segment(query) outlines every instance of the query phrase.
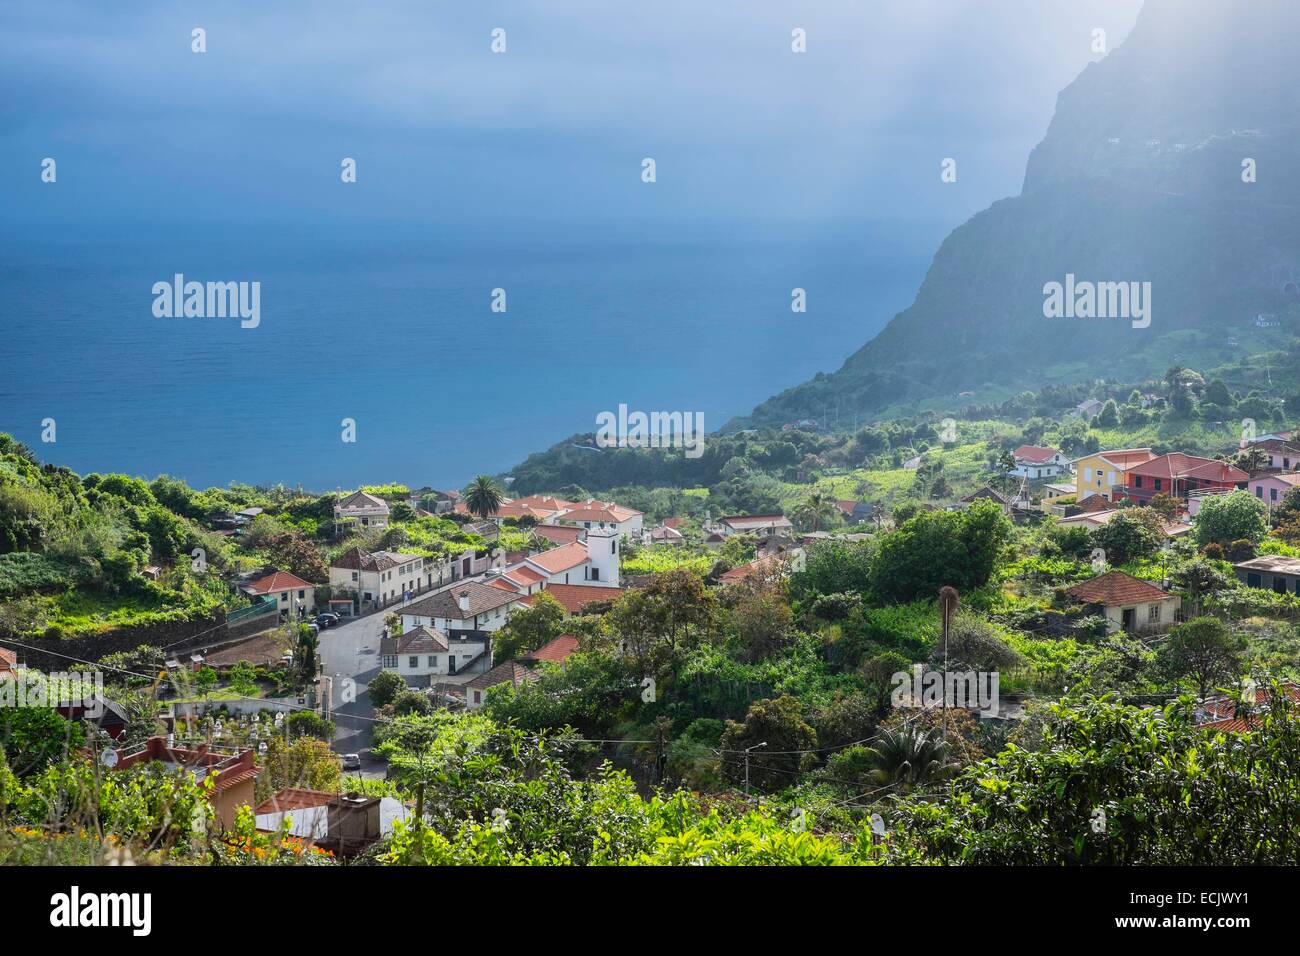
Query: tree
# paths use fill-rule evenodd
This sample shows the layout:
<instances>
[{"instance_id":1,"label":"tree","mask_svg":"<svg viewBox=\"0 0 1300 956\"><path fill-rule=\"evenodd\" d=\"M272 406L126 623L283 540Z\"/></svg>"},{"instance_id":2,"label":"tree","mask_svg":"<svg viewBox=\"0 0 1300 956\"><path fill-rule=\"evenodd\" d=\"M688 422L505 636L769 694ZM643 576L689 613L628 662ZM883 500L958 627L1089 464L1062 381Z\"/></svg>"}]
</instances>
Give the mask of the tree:
<instances>
[{"instance_id":1,"label":"tree","mask_svg":"<svg viewBox=\"0 0 1300 956\"><path fill-rule=\"evenodd\" d=\"M516 658L519 653L536 650L560 635L563 631L566 610L553 596L542 590L535 597L530 607L518 607L510 612L506 622L493 636L493 663L499 663Z\"/></svg>"},{"instance_id":2,"label":"tree","mask_svg":"<svg viewBox=\"0 0 1300 956\"><path fill-rule=\"evenodd\" d=\"M932 596L945 584L965 591L978 589L989 581L1011 536L1011 525L1000 507L990 501L978 501L964 511L940 511L919 513L897 530L884 535L871 565L871 586L879 598L889 603L899 603Z\"/></svg>"},{"instance_id":3,"label":"tree","mask_svg":"<svg viewBox=\"0 0 1300 956\"><path fill-rule=\"evenodd\" d=\"M644 671L657 672L666 667L675 672L680 663L681 653L714 634L718 618L718 603L716 595L706 587L699 577L685 569L676 569L655 576L646 588L629 590L616 601L607 618L612 632L620 638L629 661Z\"/></svg>"},{"instance_id":4,"label":"tree","mask_svg":"<svg viewBox=\"0 0 1300 956\"><path fill-rule=\"evenodd\" d=\"M489 476L479 474L465 490L464 495L467 508L481 520L486 520L498 511L505 498L501 490Z\"/></svg>"},{"instance_id":5,"label":"tree","mask_svg":"<svg viewBox=\"0 0 1300 956\"><path fill-rule=\"evenodd\" d=\"M1163 528L1159 517L1153 510L1146 508L1128 508L1120 511L1106 524L1094 529L1092 535L1094 546L1105 550L1108 563L1118 565L1153 556L1158 553L1164 540Z\"/></svg>"},{"instance_id":6,"label":"tree","mask_svg":"<svg viewBox=\"0 0 1300 956\"><path fill-rule=\"evenodd\" d=\"M1256 734L1210 734L1195 727L1185 701L1160 710L1119 704L1109 700L1075 699L1052 705L1033 744L1006 750L956 779L942 800L916 798L900 803L891 833L891 852L919 854L932 862L969 865L1212 865L1230 861L1239 865L1295 865L1300 859L1294 814L1300 790L1294 768L1300 761L1300 731L1285 693L1274 693Z\"/></svg>"},{"instance_id":7,"label":"tree","mask_svg":"<svg viewBox=\"0 0 1300 956\"><path fill-rule=\"evenodd\" d=\"M1147 505L1166 521L1174 521L1181 515L1185 507L1184 499L1176 498L1164 493L1154 495Z\"/></svg>"},{"instance_id":8,"label":"tree","mask_svg":"<svg viewBox=\"0 0 1300 956\"><path fill-rule=\"evenodd\" d=\"M1225 495L1213 495L1204 497L1195 518L1195 531L1198 544L1203 545L1213 542L1225 545L1242 538L1258 544L1268 532L1268 508L1263 502L1247 491L1238 490Z\"/></svg>"},{"instance_id":9,"label":"tree","mask_svg":"<svg viewBox=\"0 0 1300 956\"><path fill-rule=\"evenodd\" d=\"M303 710L295 712L284 721L286 735L291 739L308 736L327 742L331 741L335 737L336 728L333 722L325 719L312 711Z\"/></svg>"},{"instance_id":10,"label":"tree","mask_svg":"<svg viewBox=\"0 0 1300 956\"><path fill-rule=\"evenodd\" d=\"M771 792L790 786L805 765L803 757L818 746L816 732L804 719L802 705L794 696L784 695L778 698L757 701L750 706L743 723L728 720L721 741L722 777L734 784L743 784L745 780L746 750L751 747L748 757L750 785L762 791Z\"/></svg>"},{"instance_id":11,"label":"tree","mask_svg":"<svg viewBox=\"0 0 1300 956\"><path fill-rule=\"evenodd\" d=\"M1001 637L996 627L978 616L967 613L958 613L953 618L947 641L947 664L950 671L973 671L991 672L1009 669L1021 663L1021 658ZM932 666L940 667L944 664L945 650L941 641L935 645L931 655Z\"/></svg>"},{"instance_id":12,"label":"tree","mask_svg":"<svg viewBox=\"0 0 1300 956\"><path fill-rule=\"evenodd\" d=\"M260 759L263 769L256 782L257 799L262 800L289 787L335 792L341 775L341 764L338 756L331 751L328 743L313 736L302 736L290 741L278 734L267 741L267 751Z\"/></svg>"},{"instance_id":13,"label":"tree","mask_svg":"<svg viewBox=\"0 0 1300 956\"><path fill-rule=\"evenodd\" d=\"M384 707L391 703L398 692L407 688L406 681L397 672L390 670L382 670L367 684L367 691L371 704L376 708Z\"/></svg>"},{"instance_id":14,"label":"tree","mask_svg":"<svg viewBox=\"0 0 1300 956\"><path fill-rule=\"evenodd\" d=\"M952 747L941 730L920 726L913 721L896 727L882 729L874 743L866 749L867 760L872 769L871 778L878 786L891 788L902 795L949 777L958 769L952 757Z\"/></svg>"},{"instance_id":15,"label":"tree","mask_svg":"<svg viewBox=\"0 0 1300 956\"><path fill-rule=\"evenodd\" d=\"M51 708L44 707L20 706L13 696L17 689L17 681L0 679L0 747L9 767L21 778L37 773L52 764L66 761L84 743L84 733L81 725L64 719Z\"/></svg>"},{"instance_id":16,"label":"tree","mask_svg":"<svg viewBox=\"0 0 1300 956\"><path fill-rule=\"evenodd\" d=\"M1242 670L1242 657L1246 647L1245 638L1232 633L1222 621L1211 617L1199 617L1173 628L1157 653L1157 663L1174 680L1191 679L1197 688L1199 699L1204 700L1211 689L1219 685L1235 682Z\"/></svg>"},{"instance_id":17,"label":"tree","mask_svg":"<svg viewBox=\"0 0 1300 956\"><path fill-rule=\"evenodd\" d=\"M294 662L299 674L304 681L309 681L316 676L318 667L318 658L319 636L306 624L297 624L296 629L297 633L294 651Z\"/></svg>"},{"instance_id":18,"label":"tree","mask_svg":"<svg viewBox=\"0 0 1300 956\"><path fill-rule=\"evenodd\" d=\"M1114 399L1108 399L1093 421L1094 427L1106 429L1118 427L1120 423L1119 412L1118 408Z\"/></svg>"},{"instance_id":19,"label":"tree","mask_svg":"<svg viewBox=\"0 0 1300 956\"><path fill-rule=\"evenodd\" d=\"M1181 591L1191 604L1194 613L1199 615L1204 597L1228 587L1234 582L1211 561L1206 558L1196 558L1185 563L1170 575L1171 583L1175 589Z\"/></svg>"},{"instance_id":20,"label":"tree","mask_svg":"<svg viewBox=\"0 0 1300 956\"><path fill-rule=\"evenodd\" d=\"M810 526L811 532L818 532L823 522L829 523L834 517L838 510L835 500L827 494L819 490L813 490L795 509L792 516L803 525Z\"/></svg>"}]
</instances>

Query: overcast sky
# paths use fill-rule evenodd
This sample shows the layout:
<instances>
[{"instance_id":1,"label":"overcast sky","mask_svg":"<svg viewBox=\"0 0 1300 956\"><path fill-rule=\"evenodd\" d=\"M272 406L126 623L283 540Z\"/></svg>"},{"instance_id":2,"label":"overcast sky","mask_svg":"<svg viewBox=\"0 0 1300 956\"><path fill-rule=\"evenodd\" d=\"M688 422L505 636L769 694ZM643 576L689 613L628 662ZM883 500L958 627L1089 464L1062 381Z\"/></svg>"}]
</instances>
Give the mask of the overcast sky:
<instances>
[{"instance_id":1,"label":"overcast sky","mask_svg":"<svg viewBox=\"0 0 1300 956\"><path fill-rule=\"evenodd\" d=\"M20 234L34 224L177 222L201 229L218 220L281 222L406 221L483 231L507 222L662 221L933 219L956 224L997 198L1019 192L1027 153L1046 130L1057 92L1093 59L1092 30L1103 28L1113 48L1131 29L1140 0L724 0L443 2L179 3L48 2L0 4L0 169L7 223ZM41 188L40 161L57 158L59 189ZM358 184L343 189L338 166L345 155L358 161ZM941 187L938 164L949 155L958 160L958 183ZM658 183L641 184L640 163L648 155L658 162ZM791 29L807 31L807 54L791 53ZM207 53L190 52L192 28L206 29ZM506 53L490 52L491 30L506 29Z\"/></svg>"}]
</instances>

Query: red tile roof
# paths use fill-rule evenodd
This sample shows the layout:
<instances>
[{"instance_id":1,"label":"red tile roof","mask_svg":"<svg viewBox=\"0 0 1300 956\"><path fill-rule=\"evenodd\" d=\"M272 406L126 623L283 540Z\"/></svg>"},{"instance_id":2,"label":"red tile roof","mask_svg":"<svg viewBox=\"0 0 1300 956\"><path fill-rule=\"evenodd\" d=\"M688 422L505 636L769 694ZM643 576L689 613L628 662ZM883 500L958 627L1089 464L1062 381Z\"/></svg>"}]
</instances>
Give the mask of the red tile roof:
<instances>
[{"instance_id":1,"label":"red tile roof","mask_svg":"<svg viewBox=\"0 0 1300 956\"><path fill-rule=\"evenodd\" d=\"M523 683L535 680L540 676L537 672L514 661L508 661L496 666L468 682L465 686L482 690L504 683L510 683L517 687Z\"/></svg>"},{"instance_id":2,"label":"red tile roof","mask_svg":"<svg viewBox=\"0 0 1300 956\"><path fill-rule=\"evenodd\" d=\"M1248 473L1224 462L1178 452L1173 452L1127 468L1126 475L1175 479L1191 478L1224 483L1245 482L1249 477Z\"/></svg>"},{"instance_id":3,"label":"red tile roof","mask_svg":"<svg viewBox=\"0 0 1300 956\"><path fill-rule=\"evenodd\" d=\"M1237 717L1238 703L1229 697L1219 697L1207 699L1198 707L1197 726L1202 729L1240 733L1257 729L1261 719L1258 711L1268 704L1271 695L1269 687L1256 687L1255 702L1256 712ZM1281 686L1286 697L1295 703L1300 704L1300 686L1292 682L1285 682Z\"/></svg>"},{"instance_id":4,"label":"red tile roof","mask_svg":"<svg viewBox=\"0 0 1300 956\"><path fill-rule=\"evenodd\" d=\"M581 565L587 561L589 557L586 543L575 541L568 544L531 556L526 560L551 574L559 573Z\"/></svg>"},{"instance_id":5,"label":"red tile roof","mask_svg":"<svg viewBox=\"0 0 1300 956\"><path fill-rule=\"evenodd\" d=\"M1119 570L1114 570L1066 589L1067 594L1088 604L1099 604L1107 607L1160 601L1172 598L1170 594L1151 584Z\"/></svg>"},{"instance_id":6,"label":"red tile roof","mask_svg":"<svg viewBox=\"0 0 1300 956\"><path fill-rule=\"evenodd\" d=\"M576 636L564 633L536 650L523 655L523 660L534 661L545 661L559 663L563 662L579 647L579 640Z\"/></svg>"},{"instance_id":7,"label":"red tile roof","mask_svg":"<svg viewBox=\"0 0 1300 956\"><path fill-rule=\"evenodd\" d=\"M1101 457L1110 464L1121 470L1125 470L1149 461L1156 457L1150 448L1133 448L1102 451L1095 453Z\"/></svg>"},{"instance_id":8,"label":"red tile roof","mask_svg":"<svg viewBox=\"0 0 1300 956\"><path fill-rule=\"evenodd\" d=\"M282 571L277 571L252 582L245 586L245 590L258 594L273 593L287 590L304 589L314 589L314 585L288 572Z\"/></svg>"},{"instance_id":9,"label":"red tile roof","mask_svg":"<svg viewBox=\"0 0 1300 956\"><path fill-rule=\"evenodd\" d=\"M287 788L273 795L256 808L254 812L259 815L306 809L327 805L335 798L334 794L302 788Z\"/></svg>"},{"instance_id":10,"label":"red tile roof","mask_svg":"<svg viewBox=\"0 0 1300 956\"><path fill-rule=\"evenodd\" d=\"M538 525L532 529L535 535L557 544L565 544L580 540L585 533L585 529L570 525Z\"/></svg>"},{"instance_id":11,"label":"red tile roof","mask_svg":"<svg viewBox=\"0 0 1300 956\"><path fill-rule=\"evenodd\" d=\"M1021 445L1013 451L1013 458L1033 463L1042 463L1049 460L1059 453L1053 448L1028 445Z\"/></svg>"},{"instance_id":12,"label":"red tile roof","mask_svg":"<svg viewBox=\"0 0 1300 956\"><path fill-rule=\"evenodd\" d=\"M626 589L613 587L593 585L577 585L552 583L540 591L522 598L521 602L531 606L540 593L548 594L562 605L569 614L578 614L592 603L617 600Z\"/></svg>"}]
</instances>

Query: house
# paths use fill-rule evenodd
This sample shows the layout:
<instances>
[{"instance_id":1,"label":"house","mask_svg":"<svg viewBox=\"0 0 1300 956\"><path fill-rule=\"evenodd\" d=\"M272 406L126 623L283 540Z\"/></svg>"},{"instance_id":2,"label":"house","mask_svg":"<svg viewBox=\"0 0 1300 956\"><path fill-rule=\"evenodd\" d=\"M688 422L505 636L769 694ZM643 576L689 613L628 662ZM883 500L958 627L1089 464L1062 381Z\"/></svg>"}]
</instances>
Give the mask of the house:
<instances>
[{"instance_id":1,"label":"house","mask_svg":"<svg viewBox=\"0 0 1300 956\"><path fill-rule=\"evenodd\" d=\"M1118 508L1085 510L1058 520L1056 526L1065 528L1078 526L1093 529L1106 525L1116 517L1124 513L1124 509ZM1166 539L1180 537L1190 532L1194 526L1186 522L1177 520L1159 522L1161 529Z\"/></svg>"},{"instance_id":2,"label":"house","mask_svg":"<svg viewBox=\"0 0 1300 956\"><path fill-rule=\"evenodd\" d=\"M673 546L683 544L685 539L682 533L675 528L662 524L643 536L644 544L652 546Z\"/></svg>"},{"instance_id":3,"label":"house","mask_svg":"<svg viewBox=\"0 0 1300 956\"><path fill-rule=\"evenodd\" d=\"M496 586L507 585L516 592L523 595L533 594L544 587L549 579L547 575L526 564L528 555L524 555L519 562L499 572L489 572L484 582Z\"/></svg>"},{"instance_id":4,"label":"house","mask_svg":"<svg viewBox=\"0 0 1300 956\"><path fill-rule=\"evenodd\" d=\"M129 717L125 709L117 703L97 693L88 696L64 699L50 705L54 711L66 720L84 722L115 740L120 740L126 733Z\"/></svg>"},{"instance_id":5,"label":"house","mask_svg":"<svg viewBox=\"0 0 1300 956\"><path fill-rule=\"evenodd\" d=\"M1076 405L1074 410L1077 416L1087 419L1091 419L1101 412L1104 407L1104 403L1096 399L1090 398Z\"/></svg>"},{"instance_id":6,"label":"house","mask_svg":"<svg viewBox=\"0 0 1300 956\"><path fill-rule=\"evenodd\" d=\"M1266 462L1263 467L1271 470L1289 471L1293 468L1300 468L1300 447L1277 435L1267 435L1249 443L1243 443L1241 447L1243 452L1259 451Z\"/></svg>"},{"instance_id":7,"label":"house","mask_svg":"<svg viewBox=\"0 0 1300 956\"><path fill-rule=\"evenodd\" d=\"M585 529L577 526L557 525L544 525L533 527L532 533L535 537L554 545L562 545L586 539Z\"/></svg>"},{"instance_id":8,"label":"house","mask_svg":"<svg viewBox=\"0 0 1300 956\"><path fill-rule=\"evenodd\" d=\"M1279 505L1289 491L1293 488L1300 485L1300 473L1279 473L1270 475L1262 475L1250 479L1247 486L1249 491L1256 497L1265 502L1271 510Z\"/></svg>"},{"instance_id":9,"label":"house","mask_svg":"<svg viewBox=\"0 0 1300 956\"><path fill-rule=\"evenodd\" d=\"M315 585L285 571L275 571L258 578L243 586L242 591L251 597L270 597L275 600L282 620L290 619L303 620L312 615L315 608Z\"/></svg>"},{"instance_id":10,"label":"house","mask_svg":"<svg viewBox=\"0 0 1300 956\"><path fill-rule=\"evenodd\" d=\"M1150 461L1156 457L1150 448L1135 448L1095 452L1077 459L1071 463L1075 471L1076 500L1081 503L1090 496L1099 496L1108 501L1112 499L1114 488L1124 484L1124 474L1127 469Z\"/></svg>"},{"instance_id":11,"label":"house","mask_svg":"<svg viewBox=\"0 0 1300 956\"><path fill-rule=\"evenodd\" d=\"M1058 504L1065 499L1076 499L1077 492L1074 483L1049 483L1043 486L1039 506L1040 510L1049 513L1063 514L1065 505Z\"/></svg>"},{"instance_id":12,"label":"house","mask_svg":"<svg viewBox=\"0 0 1300 956\"><path fill-rule=\"evenodd\" d=\"M568 615L582 614L589 605L617 600L626 590L622 588L582 584L573 585L567 584L550 584L545 587L544 592L561 604ZM522 603L530 608L536 602L537 594L523 598Z\"/></svg>"},{"instance_id":13,"label":"house","mask_svg":"<svg viewBox=\"0 0 1300 956\"><path fill-rule=\"evenodd\" d=\"M256 827L263 832L278 833L287 818L289 834L345 857L353 855L392 833L395 821L408 819L411 813L398 799L351 796L299 788L285 788L254 808Z\"/></svg>"},{"instance_id":14,"label":"house","mask_svg":"<svg viewBox=\"0 0 1300 956\"><path fill-rule=\"evenodd\" d=\"M331 594L353 597L356 614L371 608L380 608L435 586L433 561L421 555L382 551L371 552L356 546L332 561L329 570Z\"/></svg>"},{"instance_id":15,"label":"house","mask_svg":"<svg viewBox=\"0 0 1300 956\"><path fill-rule=\"evenodd\" d=\"M452 639L479 639L500 628L505 623L509 610L521 604L521 595L511 590L476 581L467 581L434 594L400 609L403 634L419 626L430 627Z\"/></svg>"},{"instance_id":16,"label":"house","mask_svg":"<svg viewBox=\"0 0 1300 956\"><path fill-rule=\"evenodd\" d=\"M521 564L544 576L547 584L573 584L584 583L616 588L620 585L620 568L619 539L613 529L586 529L586 539L563 545L525 558Z\"/></svg>"},{"instance_id":17,"label":"house","mask_svg":"<svg viewBox=\"0 0 1300 956\"><path fill-rule=\"evenodd\" d=\"M1124 485L1113 488L1114 497L1127 498L1138 504L1146 504L1154 497L1161 494L1184 499L1201 495L1229 492L1245 485L1250 476L1244 471L1225 462L1173 451L1124 470Z\"/></svg>"},{"instance_id":18,"label":"house","mask_svg":"<svg viewBox=\"0 0 1300 956\"><path fill-rule=\"evenodd\" d=\"M793 531L793 524L782 514L769 514L765 515L740 515L726 516L719 519L715 529L725 536L752 533L763 535L768 535L780 532L789 533Z\"/></svg>"},{"instance_id":19,"label":"house","mask_svg":"<svg viewBox=\"0 0 1300 956\"><path fill-rule=\"evenodd\" d=\"M1000 506L1005 514L1010 514L1012 507L1012 498L990 487L986 486L964 496L955 503L950 510L964 510L977 501L988 500Z\"/></svg>"},{"instance_id":20,"label":"house","mask_svg":"<svg viewBox=\"0 0 1300 956\"><path fill-rule=\"evenodd\" d=\"M259 772L251 748L235 752L210 750L205 744L192 748L171 746L166 737L154 736L147 739L141 748L121 755L111 769L118 771L159 762L167 769L187 771L201 784L211 777L214 783L208 790L208 798L216 819L225 830L234 827L238 808L253 804L255 784Z\"/></svg>"},{"instance_id":21,"label":"house","mask_svg":"<svg viewBox=\"0 0 1300 956\"><path fill-rule=\"evenodd\" d=\"M1180 597L1168 593L1158 587L1119 570L1114 570L1065 589L1065 594L1084 604L1095 608L1107 618L1109 633L1121 630L1131 633L1158 633L1168 630L1174 623L1181 601Z\"/></svg>"},{"instance_id":22,"label":"house","mask_svg":"<svg viewBox=\"0 0 1300 956\"><path fill-rule=\"evenodd\" d=\"M1271 687L1256 685L1252 683L1244 689L1241 699L1228 696L1217 696L1208 698L1197 706L1195 714L1196 726L1200 729L1237 733L1253 731L1261 725L1263 714L1268 710L1272 695ZM1293 704L1300 704L1300 685L1289 681L1278 684L1282 692Z\"/></svg>"},{"instance_id":23,"label":"house","mask_svg":"<svg viewBox=\"0 0 1300 956\"><path fill-rule=\"evenodd\" d=\"M422 623L397 636L382 638L380 642L381 667L395 671L413 686L428 686L434 683L432 677L452 675L460 672L487 652L488 640L454 640L436 628Z\"/></svg>"},{"instance_id":24,"label":"house","mask_svg":"<svg viewBox=\"0 0 1300 956\"><path fill-rule=\"evenodd\" d=\"M580 526L587 530L609 530L619 537L627 535L641 535L643 521L643 513L611 502L601 502L590 498L586 502L574 504L568 510L560 512L555 516L554 523Z\"/></svg>"},{"instance_id":25,"label":"house","mask_svg":"<svg viewBox=\"0 0 1300 956\"><path fill-rule=\"evenodd\" d=\"M723 585L730 585L752 580L760 580L766 577L786 574L802 571L805 566L805 555L801 548L789 552L766 555L727 571L720 576L719 583Z\"/></svg>"},{"instance_id":26,"label":"house","mask_svg":"<svg viewBox=\"0 0 1300 956\"><path fill-rule=\"evenodd\" d=\"M540 676L538 672L514 661L508 661L494 667L485 673L473 679L466 684L466 707L471 710L478 709L483 705L486 693L490 688L509 683L516 687L528 682L536 680Z\"/></svg>"},{"instance_id":27,"label":"house","mask_svg":"<svg viewBox=\"0 0 1300 956\"><path fill-rule=\"evenodd\" d=\"M486 516L488 520L498 524L507 519L517 522L522 519L528 518L537 523L544 523L552 520L562 511L561 507L544 507L521 500L508 499L502 501L494 512ZM455 506L455 511L462 514L470 514L468 506L465 502L458 502Z\"/></svg>"},{"instance_id":28,"label":"house","mask_svg":"<svg viewBox=\"0 0 1300 956\"><path fill-rule=\"evenodd\" d=\"M1021 445L1012 452L1014 463L1007 475L1035 480L1055 477L1063 472L1068 472L1069 460L1055 448L1027 445Z\"/></svg>"},{"instance_id":29,"label":"house","mask_svg":"<svg viewBox=\"0 0 1300 956\"><path fill-rule=\"evenodd\" d=\"M1300 594L1300 559L1274 555L1268 555L1233 564L1238 578L1248 586L1270 590L1280 593Z\"/></svg>"},{"instance_id":30,"label":"house","mask_svg":"<svg viewBox=\"0 0 1300 956\"><path fill-rule=\"evenodd\" d=\"M357 491L336 502L334 509L335 524L356 524L366 528L385 528L389 525L390 508L385 500L363 491Z\"/></svg>"},{"instance_id":31,"label":"house","mask_svg":"<svg viewBox=\"0 0 1300 956\"><path fill-rule=\"evenodd\" d=\"M4 647L0 647L0 679L12 678L16 677L17 671L17 653Z\"/></svg>"},{"instance_id":32,"label":"house","mask_svg":"<svg viewBox=\"0 0 1300 956\"><path fill-rule=\"evenodd\" d=\"M520 660L525 663L533 664L543 662L562 664L579 648L579 638L570 634L562 634L535 650L520 655Z\"/></svg>"}]
</instances>

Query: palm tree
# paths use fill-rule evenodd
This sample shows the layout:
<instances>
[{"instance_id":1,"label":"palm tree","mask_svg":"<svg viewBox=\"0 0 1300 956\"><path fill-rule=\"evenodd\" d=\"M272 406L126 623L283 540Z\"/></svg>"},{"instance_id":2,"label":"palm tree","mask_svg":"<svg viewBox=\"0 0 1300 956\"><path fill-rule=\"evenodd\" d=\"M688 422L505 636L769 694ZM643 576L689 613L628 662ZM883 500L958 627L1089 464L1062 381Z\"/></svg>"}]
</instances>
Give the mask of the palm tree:
<instances>
[{"instance_id":1,"label":"palm tree","mask_svg":"<svg viewBox=\"0 0 1300 956\"><path fill-rule=\"evenodd\" d=\"M492 515L498 511L505 498L504 494L489 476L479 474L467 488L464 495L468 509L482 520L486 520Z\"/></svg>"},{"instance_id":2,"label":"palm tree","mask_svg":"<svg viewBox=\"0 0 1300 956\"><path fill-rule=\"evenodd\" d=\"M796 514L801 521L805 521L811 524L811 531L818 532L822 517L832 517L837 507L834 500L823 491L812 491L802 503L796 508Z\"/></svg>"},{"instance_id":3,"label":"palm tree","mask_svg":"<svg viewBox=\"0 0 1300 956\"><path fill-rule=\"evenodd\" d=\"M951 744L934 728L922 728L913 721L898 727L882 731L875 746L867 748L867 757L873 767L871 774L873 780L882 787L891 787L903 793L907 793L919 786L951 776L958 767L952 757Z\"/></svg>"}]
</instances>

